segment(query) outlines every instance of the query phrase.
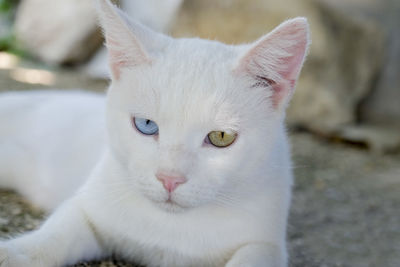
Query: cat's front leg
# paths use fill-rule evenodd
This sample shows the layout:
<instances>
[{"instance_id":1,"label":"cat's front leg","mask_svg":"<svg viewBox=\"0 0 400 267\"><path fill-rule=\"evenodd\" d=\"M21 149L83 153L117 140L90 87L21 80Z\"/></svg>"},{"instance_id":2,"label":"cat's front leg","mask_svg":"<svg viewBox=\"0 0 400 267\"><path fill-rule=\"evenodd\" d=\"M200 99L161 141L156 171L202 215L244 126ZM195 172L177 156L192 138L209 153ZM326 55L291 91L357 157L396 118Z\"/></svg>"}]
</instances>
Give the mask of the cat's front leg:
<instances>
[{"instance_id":1,"label":"cat's front leg","mask_svg":"<svg viewBox=\"0 0 400 267\"><path fill-rule=\"evenodd\" d=\"M268 243L251 243L241 247L234 253L232 257L228 262L225 267L287 267L287 259L286 250L276 245Z\"/></svg>"},{"instance_id":2,"label":"cat's front leg","mask_svg":"<svg viewBox=\"0 0 400 267\"><path fill-rule=\"evenodd\" d=\"M79 203L76 199L72 199L63 205L52 215L49 218L40 229L21 236L15 239L4 241L0 241L0 267L20 267L24 266L37 267L49 267L64 266L68 264L72 264L84 259L91 259L101 256L102 250L96 236L89 221L80 207Z\"/></svg>"}]
</instances>

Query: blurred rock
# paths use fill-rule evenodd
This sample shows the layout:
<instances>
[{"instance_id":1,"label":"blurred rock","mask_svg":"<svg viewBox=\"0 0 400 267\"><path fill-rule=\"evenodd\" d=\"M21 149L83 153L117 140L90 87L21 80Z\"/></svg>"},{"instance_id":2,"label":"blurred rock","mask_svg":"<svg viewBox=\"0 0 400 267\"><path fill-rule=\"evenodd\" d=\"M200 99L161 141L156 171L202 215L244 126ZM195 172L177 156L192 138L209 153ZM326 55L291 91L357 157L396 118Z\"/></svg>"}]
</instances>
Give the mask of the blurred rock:
<instances>
[{"instance_id":1,"label":"blurred rock","mask_svg":"<svg viewBox=\"0 0 400 267\"><path fill-rule=\"evenodd\" d=\"M380 154L390 152L395 152L400 151L400 138L399 129L394 127L390 128L387 127L385 128L374 125L365 125L349 125L344 127L338 131L335 135L340 138L347 142L348 142L365 146L369 148L373 151Z\"/></svg>"},{"instance_id":2,"label":"blurred rock","mask_svg":"<svg viewBox=\"0 0 400 267\"><path fill-rule=\"evenodd\" d=\"M383 56L384 35L374 21L360 16L350 15L332 1L328 2L316 0L222 0L218 1L208 0L199 1L193 0L188 0L184 3L173 32L175 36L199 36L204 38L215 39L230 43L236 43L253 41L272 29L287 18L298 16L306 16L310 23L312 34L312 42L311 51L298 84L297 90L288 113L288 121L292 124L299 124L308 128L320 131L331 132L345 124L356 121L356 109L361 99L365 98L372 88L374 80L380 69Z\"/></svg>"},{"instance_id":3,"label":"blurred rock","mask_svg":"<svg viewBox=\"0 0 400 267\"><path fill-rule=\"evenodd\" d=\"M335 1L313 1L318 12L319 23L325 34L325 46L322 54L316 55L311 51L309 64L305 68L303 80L299 82L299 89L293 100L289 113L289 122L302 125L314 130L330 132L340 128L357 120L357 109L359 104L373 89L376 78L380 72L383 64L385 36L380 28L374 22L361 15L350 14L337 5ZM314 42L321 41L315 38Z\"/></svg>"},{"instance_id":4,"label":"blurred rock","mask_svg":"<svg viewBox=\"0 0 400 267\"><path fill-rule=\"evenodd\" d=\"M32 55L47 63L53 64L72 63L80 62L88 58L96 49L101 43L101 35L97 25L97 20L92 1L70 0L22 0L18 9L16 17L15 26L17 37Z\"/></svg>"},{"instance_id":5,"label":"blurred rock","mask_svg":"<svg viewBox=\"0 0 400 267\"><path fill-rule=\"evenodd\" d=\"M68 0L22 0L17 12L16 27L17 37L29 53L47 63L56 65L68 63L72 64L79 63L84 61L95 52L102 42L102 37L98 28L95 9L92 1ZM136 0L116 0L112 2L120 3L123 10L132 17L153 28L159 31L163 31L167 30L183 0L150 0L146 1ZM85 68L85 72L95 77L103 78L107 78L109 73L106 54L103 48Z\"/></svg>"},{"instance_id":6,"label":"blurred rock","mask_svg":"<svg viewBox=\"0 0 400 267\"><path fill-rule=\"evenodd\" d=\"M378 78L376 86L372 92L361 106L360 111L361 120L381 125L395 125L400 127L400 34L399 30L400 26L400 1L396 0L369 0L375 3L364 8L363 12L382 26L388 36L385 51L384 67L381 74Z\"/></svg>"}]
</instances>

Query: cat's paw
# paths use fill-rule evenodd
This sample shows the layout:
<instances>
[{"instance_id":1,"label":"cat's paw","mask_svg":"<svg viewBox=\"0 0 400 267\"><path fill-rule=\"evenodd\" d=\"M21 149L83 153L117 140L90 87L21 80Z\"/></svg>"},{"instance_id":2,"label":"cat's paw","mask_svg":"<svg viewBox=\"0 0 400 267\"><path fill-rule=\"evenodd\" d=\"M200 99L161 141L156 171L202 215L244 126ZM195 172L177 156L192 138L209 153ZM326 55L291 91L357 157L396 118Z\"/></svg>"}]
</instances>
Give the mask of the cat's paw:
<instances>
[{"instance_id":1,"label":"cat's paw","mask_svg":"<svg viewBox=\"0 0 400 267\"><path fill-rule=\"evenodd\" d=\"M287 259L285 250L281 248L277 245L269 243L250 243L240 248L234 253L232 257L227 263L224 267L287 267Z\"/></svg>"},{"instance_id":2,"label":"cat's paw","mask_svg":"<svg viewBox=\"0 0 400 267\"><path fill-rule=\"evenodd\" d=\"M35 266L29 258L29 257L20 252L13 246L7 242L1 242L0 240L0 267L15 267L30 266L34 267Z\"/></svg>"}]
</instances>

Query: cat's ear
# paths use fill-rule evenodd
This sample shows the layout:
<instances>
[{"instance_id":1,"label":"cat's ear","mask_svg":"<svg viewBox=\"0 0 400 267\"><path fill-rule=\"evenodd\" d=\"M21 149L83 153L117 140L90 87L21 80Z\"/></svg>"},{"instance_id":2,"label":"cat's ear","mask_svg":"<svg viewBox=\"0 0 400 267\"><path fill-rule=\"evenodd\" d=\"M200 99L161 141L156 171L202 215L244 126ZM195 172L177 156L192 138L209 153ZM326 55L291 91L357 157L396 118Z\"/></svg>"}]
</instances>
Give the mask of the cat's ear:
<instances>
[{"instance_id":1,"label":"cat's ear","mask_svg":"<svg viewBox=\"0 0 400 267\"><path fill-rule=\"evenodd\" d=\"M307 53L310 41L309 34L309 26L305 18L296 18L285 22L247 48L239 58L239 62L234 73L240 73L249 76L256 86L264 86L271 90L271 98L274 109L285 108L292 95L305 58Z\"/></svg>"},{"instance_id":2,"label":"cat's ear","mask_svg":"<svg viewBox=\"0 0 400 267\"><path fill-rule=\"evenodd\" d=\"M108 0L97 0L97 9L99 16L101 26L103 30L109 57L109 63L113 79L119 79L122 69L136 66L144 64L150 64L152 60L151 54L164 46L168 38L168 37L154 32L143 25L140 24L131 20L119 9Z\"/></svg>"}]
</instances>

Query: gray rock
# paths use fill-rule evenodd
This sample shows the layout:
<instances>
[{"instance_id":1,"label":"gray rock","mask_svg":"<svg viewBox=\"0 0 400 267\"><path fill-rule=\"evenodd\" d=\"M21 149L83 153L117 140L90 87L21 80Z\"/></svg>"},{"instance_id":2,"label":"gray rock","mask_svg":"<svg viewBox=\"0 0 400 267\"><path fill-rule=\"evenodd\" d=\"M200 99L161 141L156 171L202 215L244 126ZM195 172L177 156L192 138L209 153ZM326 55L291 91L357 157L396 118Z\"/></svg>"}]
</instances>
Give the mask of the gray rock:
<instances>
[{"instance_id":1,"label":"gray rock","mask_svg":"<svg viewBox=\"0 0 400 267\"><path fill-rule=\"evenodd\" d=\"M319 23L325 34L323 53L316 55L311 51L309 61L304 70L304 78L299 81L299 86L289 111L289 122L301 125L320 132L331 132L357 120L357 108L359 104L372 90L376 78L381 69L383 60L384 35L382 31L373 21L361 16L356 16L345 11L331 2L314 1L318 14L319 20L314 23ZM314 38L312 42L321 42L319 38Z\"/></svg>"},{"instance_id":2,"label":"gray rock","mask_svg":"<svg viewBox=\"0 0 400 267\"><path fill-rule=\"evenodd\" d=\"M34 56L43 61L50 64L79 63L84 61L95 52L102 42L102 38L97 23L94 1L68 0L23 0L18 9L15 25L17 37L24 46L26 50ZM183 0L150 0L146 1L136 0L121 0L116 2L120 2L123 8L129 15L158 30L166 30L171 22L182 1ZM93 68L92 72L99 73L98 76L107 76L107 58L103 52L99 57L101 61L97 60L89 67Z\"/></svg>"},{"instance_id":3,"label":"gray rock","mask_svg":"<svg viewBox=\"0 0 400 267\"><path fill-rule=\"evenodd\" d=\"M400 151L400 128L394 127L383 127L375 125L361 124L363 125L349 125L342 127L339 131L334 133L336 137L340 138L346 142L356 144L370 148L373 151L377 153L385 153L396 152Z\"/></svg>"},{"instance_id":4,"label":"gray rock","mask_svg":"<svg viewBox=\"0 0 400 267\"><path fill-rule=\"evenodd\" d=\"M96 49L101 43L101 35L97 25L97 20L92 1L70 0L22 0L17 11L15 25L16 33L17 37L29 53L43 61L52 64L71 63L80 62L88 58Z\"/></svg>"},{"instance_id":5,"label":"gray rock","mask_svg":"<svg viewBox=\"0 0 400 267\"><path fill-rule=\"evenodd\" d=\"M396 0L375 0L375 5L369 6L364 11L368 16L372 18L385 29L387 36L387 41L385 49L385 62L383 70L377 80L376 86L373 91L362 105L360 111L361 119L370 123L400 126L400 39L400 35L399 31L400 25L400 1Z\"/></svg>"}]
</instances>

